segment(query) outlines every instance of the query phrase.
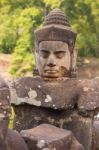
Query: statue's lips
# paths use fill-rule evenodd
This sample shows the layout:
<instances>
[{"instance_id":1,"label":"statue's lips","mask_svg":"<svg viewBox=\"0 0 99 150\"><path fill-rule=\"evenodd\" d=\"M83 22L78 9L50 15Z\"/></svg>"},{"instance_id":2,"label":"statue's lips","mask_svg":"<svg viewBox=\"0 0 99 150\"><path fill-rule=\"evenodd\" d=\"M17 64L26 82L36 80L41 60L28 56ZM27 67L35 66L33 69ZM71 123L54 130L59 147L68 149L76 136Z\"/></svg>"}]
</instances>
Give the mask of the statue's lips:
<instances>
[{"instance_id":1,"label":"statue's lips","mask_svg":"<svg viewBox=\"0 0 99 150\"><path fill-rule=\"evenodd\" d=\"M50 73L54 74L58 72L54 70L48 70L50 71L45 71L50 74Z\"/></svg>"},{"instance_id":2,"label":"statue's lips","mask_svg":"<svg viewBox=\"0 0 99 150\"><path fill-rule=\"evenodd\" d=\"M52 69L46 69L44 72L48 74L54 74L58 73L58 70Z\"/></svg>"},{"instance_id":3,"label":"statue's lips","mask_svg":"<svg viewBox=\"0 0 99 150\"><path fill-rule=\"evenodd\" d=\"M49 69L45 71L43 75L44 77L53 78L58 78L59 76L59 71L57 70L51 69Z\"/></svg>"}]
</instances>

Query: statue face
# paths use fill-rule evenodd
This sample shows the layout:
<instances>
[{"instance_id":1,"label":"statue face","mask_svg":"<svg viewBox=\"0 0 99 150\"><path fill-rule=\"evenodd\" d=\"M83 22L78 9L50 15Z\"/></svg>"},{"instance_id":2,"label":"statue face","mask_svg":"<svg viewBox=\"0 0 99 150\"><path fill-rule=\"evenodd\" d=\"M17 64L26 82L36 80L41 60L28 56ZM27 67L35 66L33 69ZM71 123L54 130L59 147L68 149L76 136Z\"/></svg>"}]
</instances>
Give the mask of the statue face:
<instances>
[{"instance_id":1,"label":"statue face","mask_svg":"<svg viewBox=\"0 0 99 150\"><path fill-rule=\"evenodd\" d=\"M53 80L66 76L66 72L67 74L70 68L70 53L69 51L68 44L65 43L61 41L43 41L39 43L38 50L36 54L36 61L38 70L40 75L45 79L55 79Z\"/></svg>"}]
</instances>

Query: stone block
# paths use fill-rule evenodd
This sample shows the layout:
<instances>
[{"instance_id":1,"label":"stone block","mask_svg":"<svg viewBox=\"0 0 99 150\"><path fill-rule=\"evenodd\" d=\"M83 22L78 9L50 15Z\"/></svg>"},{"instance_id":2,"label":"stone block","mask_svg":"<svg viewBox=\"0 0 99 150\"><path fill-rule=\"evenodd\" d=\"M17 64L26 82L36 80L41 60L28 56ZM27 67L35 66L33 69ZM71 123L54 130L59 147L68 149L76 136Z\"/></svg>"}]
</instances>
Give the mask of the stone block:
<instances>
[{"instance_id":1,"label":"stone block","mask_svg":"<svg viewBox=\"0 0 99 150\"><path fill-rule=\"evenodd\" d=\"M21 134L27 144L29 150L84 150L83 146L79 143L73 135L71 131L58 128L54 126L47 124L44 124L40 125L34 128L26 130L21 131Z\"/></svg>"},{"instance_id":2,"label":"stone block","mask_svg":"<svg viewBox=\"0 0 99 150\"><path fill-rule=\"evenodd\" d=\"M4 150L28 150L26 143L25 143L23 138L21 136L17 131L12 131L14 130L9 129L6 137L5 144L6 145L6 149L1 149Z\"/></svg>"}]
</instances>

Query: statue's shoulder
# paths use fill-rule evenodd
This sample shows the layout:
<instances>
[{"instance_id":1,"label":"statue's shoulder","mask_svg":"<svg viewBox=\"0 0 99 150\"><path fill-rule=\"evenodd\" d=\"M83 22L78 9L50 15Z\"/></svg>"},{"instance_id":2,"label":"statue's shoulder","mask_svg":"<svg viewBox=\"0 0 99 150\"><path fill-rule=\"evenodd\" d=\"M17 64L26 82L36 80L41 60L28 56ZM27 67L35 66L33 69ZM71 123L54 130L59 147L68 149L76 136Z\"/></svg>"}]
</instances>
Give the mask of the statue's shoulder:
<instances>
[{"instance_id":1,"label":"statue's shoulder","mask_svg":"<svg viewBox=\"0 0 99 150\"><path fill-rule=\"evenodd\" d=\"M19 97L24 97L24 96L29 90L34 89L38 89L36 88L40 86L42 81L40 77L20 77L22 78L18 78L9 82L10 92L11 90L11 97L12 95L13 93L14 95L13 96L17 97L15 96L16 94L16 92Z\"/></svg>"},{"instance_id":2,"label":"statue's shoulder","mask_svg":"<svg viewBox=\"0 0 99 150\"><path fill-rule=\"evenodd\" d=\"M15 88L21 87L23 90L26 86L29 87L27 86L32 87L30 86L34 87L33 86L35 87L35 85L38 86L36 85L42 82L41 78L37 76L38 77L26 77L18 78L12 81L11 83L12 85L11 86Z\"/></svg>"},{"instance_id":3,"label":"statue's shoulder","mask_svg":"<svg viewBox=\"0 0 99 150\"><path fill-rule=\"evenodd\" d=\"M39 92L39 89L41 89L43 82L43 81L40 77L36 76L37 77L26 77L18 78L10 82L10 86L11 98L11 104L18 105L26 103L32 105L33 101L39 94L40 96ZM39 105L39 102L37 102L38 104L36 105Z\"/></svg>"},{"instance_id":4,"label":"statue's shoulder","mask_svg":"<svg viewBox=\"0 0 99 150\"><path fill-rule=\"evenodd\" d=\"M11 91L16 90L18 94L18 95L22 95L23 92L23 94L28 92L26 91L29 90L30 90L34 88L34 89L38 86L39 88L39 84L42 84L42 81L40 77L21 77L23 78L18 78L9 82L9 86Z\"/></svg>"},{"instance_id":5,"label":"statue's shoulder","mask_svg":"<svg viewBox=\"0 0 99 150\"><path fill-rule=\"evenodd\" d=\"M95 78L93 79L89 79L91 80L87 79L79 80L78 82L79 98L78 102L78 106L81 111L85 111L86 110L91 111L95 110L93 111L97 110L98 107L99 109L99 78Z\"/></svg>"}]
</instances>

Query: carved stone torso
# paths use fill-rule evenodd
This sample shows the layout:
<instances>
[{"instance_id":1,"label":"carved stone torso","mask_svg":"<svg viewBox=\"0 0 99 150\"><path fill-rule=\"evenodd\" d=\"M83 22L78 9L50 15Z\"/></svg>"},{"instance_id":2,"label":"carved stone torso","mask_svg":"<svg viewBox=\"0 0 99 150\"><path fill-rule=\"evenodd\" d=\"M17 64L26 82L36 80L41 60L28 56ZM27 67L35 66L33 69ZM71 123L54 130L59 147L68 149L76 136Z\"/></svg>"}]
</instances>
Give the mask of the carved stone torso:
<instances>
[{"instance_id":1,"label":"carved stone torso","mask_svg":"<svg viewBox=\"0 0 99 150\"><path fill-rule=\"evenodd\" d=\"M76 103L77 103L77 97L79 92L77 87L77 83L76 80L72 80L68 79L67 80L63 79L62 81L54 82L44 82L41 78L37 77L33 78L29 77L27 78L22 78L15 81L12 88L12 98L13 96L11 103L17 105L21 104L21 105L25 103L36 106L55 109L56 110L66 110L74 108ZM73 94L70 94L71 93Z\"/></svg>"},{"instance_id":2,"label":"carved stone torso","mask_svg":"<svg viewBox=\"0 0 99 150\"><path fill-rule=\"evenodd\" d=\"M23 129L29 129L43 123L48 123L62 128L71 130L74 134L77 139L84 145L85 145L86 150L90 150L91 145L92 141L92 119L95 112L99 104L98 105L99 90L98 85L97 87L99 81L97 80L82 80L82 81L74 79L64 79L60 81L56 82L44 82L41 78L37 77L34 78L28 77L24 78L21 78L14 81L12 86L11 89L12 101L10 102L14 105L16 115L15 126L14 128L18 130L19 131ZM93 100L90 104L90 99Z\"/></svg>"}]
</instances>

